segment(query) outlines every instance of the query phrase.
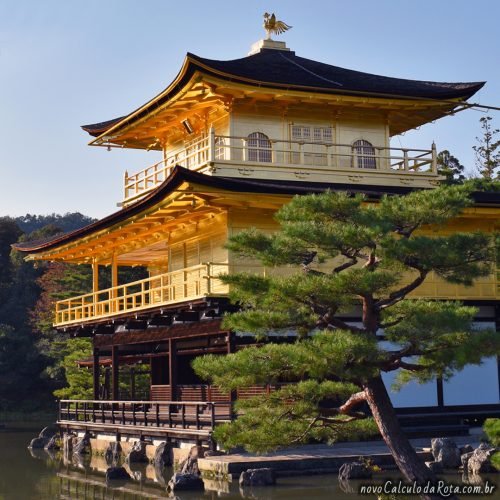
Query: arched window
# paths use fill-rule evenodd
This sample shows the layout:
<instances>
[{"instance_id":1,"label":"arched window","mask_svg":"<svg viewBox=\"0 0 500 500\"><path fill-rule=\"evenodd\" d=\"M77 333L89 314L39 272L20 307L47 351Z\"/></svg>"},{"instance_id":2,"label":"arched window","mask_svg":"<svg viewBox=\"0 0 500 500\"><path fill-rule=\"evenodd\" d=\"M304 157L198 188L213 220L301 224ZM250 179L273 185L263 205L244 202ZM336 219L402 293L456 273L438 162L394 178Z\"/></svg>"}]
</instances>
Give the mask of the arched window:
<instances>
[{"instance_id":1,"label":"arched window","mask_svg":"<svg viewBox=\"0 0 500 500\"><path fill-rule=\"evenodd\" d=\"M254 132L249 135L247 143L248 151L248 160L258 162L272 162L271 143L268 137L264 134L260 132Z\"/></svg>"},{"instance_id":2,"label":"arched window","mask_svg":"<svg viewBox=\"0 0 500 500\"><path fill-rule=\"evenodd\" d=\"M372 144L365 140L358 140L353 143L352 149L353 151L353 166L360 168L372 169L376 169L376 165L375 150Z\"/></svg>"}]
</instances>

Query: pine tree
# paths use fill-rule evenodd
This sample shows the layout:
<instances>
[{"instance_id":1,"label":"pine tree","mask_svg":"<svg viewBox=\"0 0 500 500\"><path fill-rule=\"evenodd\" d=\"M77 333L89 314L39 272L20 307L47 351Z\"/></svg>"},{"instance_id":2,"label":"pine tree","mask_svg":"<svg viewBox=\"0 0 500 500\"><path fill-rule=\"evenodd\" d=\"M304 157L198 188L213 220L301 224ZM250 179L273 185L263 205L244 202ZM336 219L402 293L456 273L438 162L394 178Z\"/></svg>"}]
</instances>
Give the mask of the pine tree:
<instances>
[{"instance_id":1,"label":"pine tree","mask_svg":"<svg viewBox=\"0 0 500 500\"><path fill-rule=\"evenodd\" d=\"M480 119L481 126L483 135L480 137L475 137L479 145L473 146L476 156L476 165L479 172L482 177L489 180L500 179L500 137L499 139L500 129L493 129L491 122L492 118L489 116L485 116Z\"/></svg>"},{"instance_id":2,"label":"pine tree","mask_svg":"<svg viewBox=\"0 0 500 500\"><path fill-rule=\"evenodd\" d=\"M470 205L468 186L454 186L414 192L406 196L383 197L376 207L362 196L331 192L294 198L275 215L281 229L270 236L256 230L241 231L230 239L229 249L240 257L258 259L271 271L265 276L241 273L226 276L222 280L231 285L231 298L242 306L240 311L225 318L224 327L265 338L270 332L298 333L296 342L263 342L261 347L250 347L226 356L209 355L195 360L194 367L198 374L227 391L258 384L286 384L270 394L237 403L238 420L216 430L216 437L228 446L240 445L259 451L314 439L335 439L352 433L369 432L371 426L363 424L368 408L406 480L424 482L433 476L418 457L401 429L381 374L398 371L400 384L413 380L424 382L440 376L446 380L469 363L479 364L482 358L499 353L500 344L493 331L474 330L472 322L476 309L454 302L408 299L408 295L415 290L433 273L447 282L471 286L475 278L490 274L494 253L494 239L480 232L437 235L429 232L429 225L444 225ZM358 307L363 322L355 325L345 319ZM388 343L380 343L381 332Z\"/></svg>"},{"instance_id":3,"label":"pine tree","mask_svg":"<svg viewBox=\"0 0 500 500\"><path fill-rule=\"evenodd\" d=\"M464 173L465 168L456 157L454 157L447 149L442 151L437 154L437 166L439 174L445 177L443 183L448 185L461 184L466 180Z\"/></svg>"}]
</instances>

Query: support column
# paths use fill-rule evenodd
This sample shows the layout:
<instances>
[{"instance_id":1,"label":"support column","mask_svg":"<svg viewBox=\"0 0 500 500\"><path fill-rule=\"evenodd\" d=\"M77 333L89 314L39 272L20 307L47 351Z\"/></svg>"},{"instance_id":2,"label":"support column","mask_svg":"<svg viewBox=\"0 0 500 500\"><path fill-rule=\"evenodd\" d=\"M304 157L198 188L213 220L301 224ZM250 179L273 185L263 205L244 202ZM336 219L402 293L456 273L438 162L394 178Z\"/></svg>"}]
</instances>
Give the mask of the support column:
<instances>
[{"instance_id":1,"label":"support column","mask_svg":"<svg viewBox=\"0 0 500 500\"><path fill-rule=\"evenodd\" d=\"M111 396L112 400L119 400L119 354L117 345L113 345L112 348L112 394Z\"/></svg>"},{"instance_id":2,"label":"support column","mask_svg":"<svg viewBox=\"0 0 500 500\"><path fill-rule=\"evenodd\" d=\"M177 359L176 344L173 339L168 339L169 355L169 381L171 393L171 400L177 400L176 394L177 378Z\"/></svg>"},{"instance_id":3,"label":"support column","mask_svg":"<svg viewBox=\"0 0 500 500\"><path fill-rule=\"evenodd\" d=\"M229 332L227 336L227 353L230 354L235 352L235 341L234 334L233 332ZM230 413L231 419L232 421L235 417L234 408L234 402L235 402L237 398L237 394L236 390L231 390L229 395L230 401Z\"/></svg>"},{"instance_id":4,"label":"support column","mask_svg":"<svg viewBox=\"0 0 500 500\"><path fill-rule=\"evenodd\" d=\"M117 258L114 253L111 260L111 288L112 286L111 297L112 300L111 309L114 312L118 312L119 308L116 300L115 300L117 296L114 288L118 286L118 271Z\"/></svg>"},{"instance_id":5,"label":"support column","mask_svg":"<svg viewBox=\"0 0 500 500\"><path fill-rule=\"evenodd\" d=\"M135 375L135 369L132 367L130 370L130 374L131 394L131 398L134 402L136 399L136 393L135 380L136 382Z\"/></svg>"},{"instance_id":6,"label":"support column","mask_svg":"<svg viewBox=\"0 0 500 500\"><path fill-rule=\"evenodd\" d=\"M97 400L99 399L100 381L100 376L99 353L99 349L94 347L93 352L93 399Z\"/></svg>"},{"instance_id":7,"label":"support column","mask_svg":"<svg viewBox=\"0 0 500 500\"><path fill-rule=\"evenodd\" d=\"M93 286L93 292L95 293L99 291L99 265L94 257L92 264Z\"/></svg>"}]
</instances>

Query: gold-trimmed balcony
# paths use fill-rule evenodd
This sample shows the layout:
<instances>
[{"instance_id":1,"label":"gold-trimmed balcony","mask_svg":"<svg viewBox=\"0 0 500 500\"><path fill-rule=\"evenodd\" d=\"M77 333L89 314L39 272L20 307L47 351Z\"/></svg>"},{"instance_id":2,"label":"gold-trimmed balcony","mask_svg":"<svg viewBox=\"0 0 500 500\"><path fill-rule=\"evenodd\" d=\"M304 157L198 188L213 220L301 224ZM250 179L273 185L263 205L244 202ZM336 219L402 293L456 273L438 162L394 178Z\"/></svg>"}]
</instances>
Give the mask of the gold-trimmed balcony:
<instances>
[{"instance_id":1,"label":"gold-trimmed balcony","mask_svg":"<svg viewBox=\"0 0 500 500\"><path fill-rule=\"evenodd\" d=\"M228 263L204 263L162 274L152 276L148 278L58 301L56 305L54 326L58 327L82 324L100 319L111 318L128 313L142 312L163 306L214 296L221 297L226 296L229 288L219 279L219 275L228 273Z\"/></svg>"},{"instance_id":2,"label":"gold-trimmed balcony","mask_svg":"<svg viewBox=\"0 0 500 500\"><path fill-rule=\"evenodd\" d=\"M343 144L326 141L269 139L265 134L256 133L246 137L222 135L216 135L212 129L208 135L202 135L191 141L183 148L166 155L164 159L134 174L125 173L123 204L128 204L153 190L167 179L176 165L207 174L228 177L248 177L297 181L322 182L351 185L398 186L409 186L423 188L436 187L440 178L437 171L437 155L435 143L430 149L397 148L373 145L366 140L359 140L352 144Z\"/></svg>"}]
</instances>

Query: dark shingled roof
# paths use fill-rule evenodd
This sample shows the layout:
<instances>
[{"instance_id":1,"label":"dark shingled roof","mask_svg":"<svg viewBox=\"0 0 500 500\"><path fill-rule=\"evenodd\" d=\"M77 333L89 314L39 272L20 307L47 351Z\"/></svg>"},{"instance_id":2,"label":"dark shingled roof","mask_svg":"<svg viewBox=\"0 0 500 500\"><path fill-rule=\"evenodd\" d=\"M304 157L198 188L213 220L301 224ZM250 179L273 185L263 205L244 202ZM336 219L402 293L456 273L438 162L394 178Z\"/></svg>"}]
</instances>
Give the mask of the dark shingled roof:
<instances>
[{"instance_id":1,"label":"dark shingled roof","mask_svg":"<svg viewBox=\"0 0 500 500\"><path fill-rule=\"evenodd\" d=\"M124 221L161 201L184 181L235 192L275 194L287 194L292 195L324 192L328 190L365 194L371 199L378 199L386 194L403 195L413 191L412 187L371 186L327 183L262 179L235 178L211 176L176 166L170 176L157 188L143 198L104 218L79 229L42 240L18 243L11 246L17 250L28 253L38 253L67 243L74 239L86 236L93 232L107 228L119 222ZM500 206L500 193L475 192L472 196L476 204Z\"/></svg>"},{"instance_id":2,"label":"dark shingled roof","mask_svg":"<svg viewBox=\"0 0 500 500\"><path fill-rule=\"evenodd\" d=\"M381 76L343 68L297 56L292 52L268 49L262 49L259 53L239 59L224 61L207 59L188 53L182 70L171 85L141 109L123 117L81 127L91 135L96 137L124 119L136 113L134 120L147 114L152 107L156 107L167 101L180 90L197 70L207 74L238 83L250 83L269 88L283 88L291 90L318 91L325 93L379 97L433 99L438 100L461 99L466 100L479 90L486 82L451 83L413 80Z\"/></svg>"},{"instance_id":3,"label":"dark shingled roof","mask_svg":"<svg viewBox=\"0 0 500 500\"><path fill-rule=\"evenodd\" d=\"M377 94L395 96L440 99L467 98L471 96L483 86L485 82L455 83L411 80L381 76L343 68L297 56L294 52L265 49L258 53L247 57L228 61L221 61L202 58L193 54L187 54L191 59L219 72L245 79L274 84L291 88L302 87L313 88L336 93L360 93L366 95L372 95Z\"/></svg>"}]
</instances>

